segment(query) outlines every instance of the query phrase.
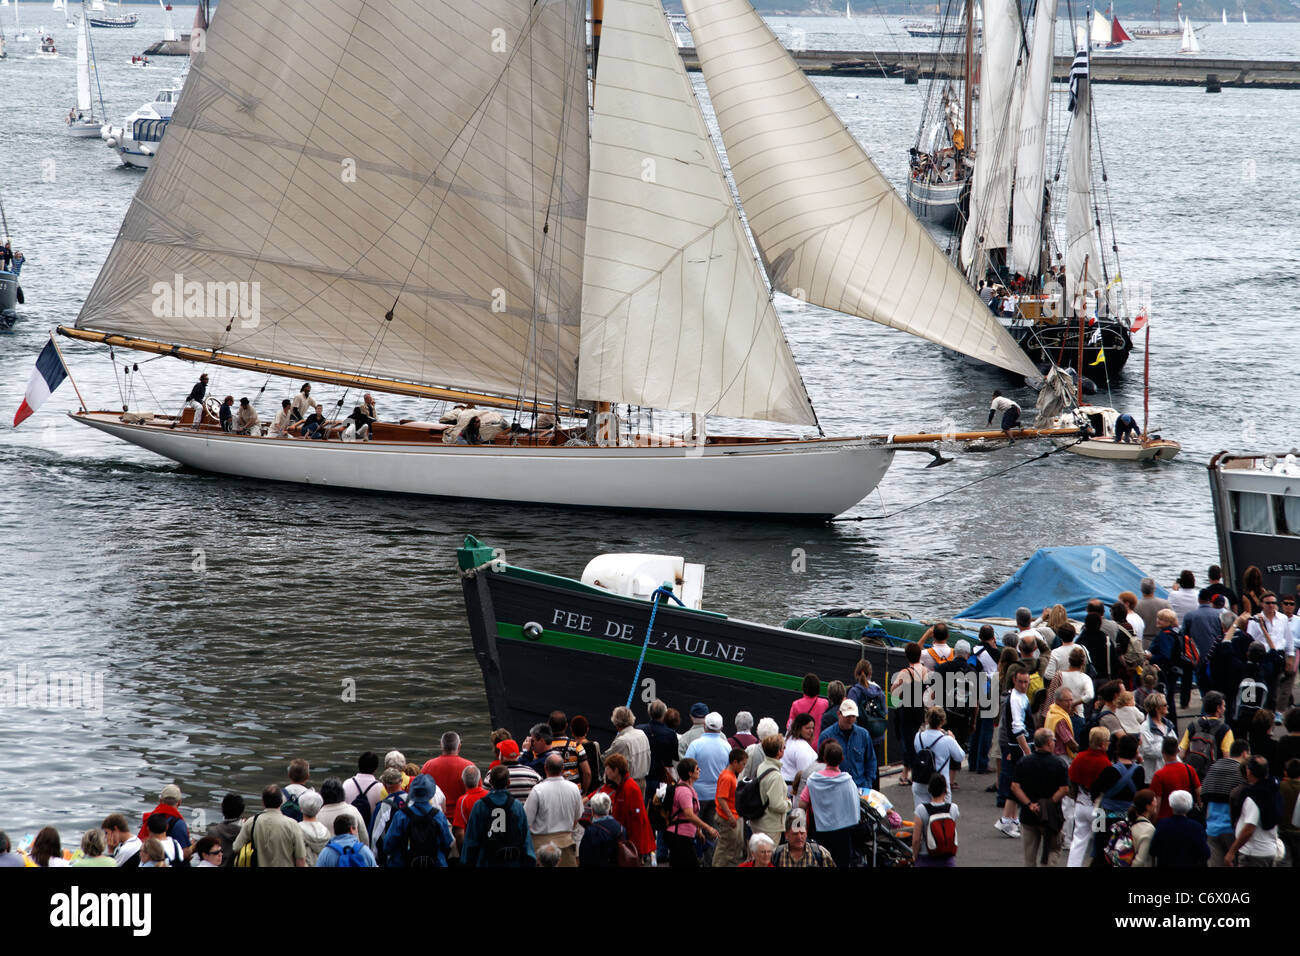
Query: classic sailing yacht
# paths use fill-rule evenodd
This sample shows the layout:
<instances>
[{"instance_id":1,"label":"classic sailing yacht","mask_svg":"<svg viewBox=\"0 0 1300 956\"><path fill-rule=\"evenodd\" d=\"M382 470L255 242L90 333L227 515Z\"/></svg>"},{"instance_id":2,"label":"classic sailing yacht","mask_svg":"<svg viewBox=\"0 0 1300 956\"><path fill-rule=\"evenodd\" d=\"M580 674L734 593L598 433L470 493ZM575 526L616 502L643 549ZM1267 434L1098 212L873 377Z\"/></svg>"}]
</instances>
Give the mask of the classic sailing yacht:
<instances>
[{"instance_id":1,"label":"classic sailing yacht","mask_svg":"<svg viewBox=\"0 0 1300 956\"><path fill-rule=\"evenodd\" d=\"M1183 28L1182 39L1179 51L1180 54L1193 54L1200 53L1201 49L1194 29L1189 17L1184 19Z\"/></svg>"},{"instance_id":2,"label":"classic sailing yacht","mask_svg":"<svg viewBox=\"0 0 1300 956\"><path fill-rule=\"evenodd\" d=\"M1125 41L1132 42L1134 38L1128 34L1111 8L1106 11L1112 16L1109 18L1094 10L1091 28L1092 47L1099 49L1119 49Z\"/></svg>"},{"instance_id":3,"label":"classic sailing yacht","mask_svg":"<svg viewBox=\"0 0 1300 956\"><path fill-rule=\"evenodd\" d=\"M101 136L101 130L105 114L101 91L98 82L98 73L95 67L89 24L83 18L78 34L77 49L77 94L76 105L70 112L66 122L69 135L81 138L97 138ZM94 107L94 98L99 100L99 114L97 118ZM94 96L92 96L92 71L94 75Z\"/></svg>"},{"instance_id":4,"label":"classic sailing yacht","mask_svg":"<svg viewBox=\"0 0 1300 956\"><path fill-rule=\"evenodd\" d=\"M901 438L712 436L706 415L818 426L659 0L612 0L594 11L601 33L590 138L583 0L490 0L469 6L445 0L322 0L311 7L225 0L172 117L170 131L129 209L118 237L69 337L310 381L509 410L514 426L479 444L452 443L443 423L375 424L368 443L233 435L183 416L91 410L75 420L195 468L264 479L496 501L823 518L852 507L881 481ZM1036 379L1036 371L928 235L746 0L687 2L686 10L752 233L775 289L904 330ZM615 403L691 414L694 434L670 437L623 431ZM395 90L401 110L375 110L374 90Z\"/></svg>"}]
</instances>

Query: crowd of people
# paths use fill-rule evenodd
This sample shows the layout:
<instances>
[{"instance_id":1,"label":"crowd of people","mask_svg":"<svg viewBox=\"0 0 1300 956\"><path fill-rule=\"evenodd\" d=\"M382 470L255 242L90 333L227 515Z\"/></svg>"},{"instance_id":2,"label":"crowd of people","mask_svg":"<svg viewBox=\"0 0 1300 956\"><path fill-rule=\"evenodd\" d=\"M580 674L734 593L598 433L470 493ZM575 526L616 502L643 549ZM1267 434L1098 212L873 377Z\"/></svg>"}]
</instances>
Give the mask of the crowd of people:
<instances>
[{"instance_id":1,"label":"crowd of people","mask_svg":"<svg viewBox=\"0 0 1300 956\"><path fill-rule=\"evenodd\" d=\"M1186 571L1166 601L1148 578L1109 607L1095 599L1077 630L1062 606L1017 612L1015 628L1001 635L985 624L975 642L958 639L940 622L904 649L906 665L890 676L888 693L874 681L870 661L859 660L851 685L807 674L783 721L737 712L728 735L723 716L699 701L684 714L654 699L642 724L627 706L611 711L612 740L604 747L592 737L588 718L555 711L520 741L504 727L491 733L491 761L483 768L462 756L459 734L443 733L439 754L418 765L399 751L361 753L353 776L313 781L307 759L292 760L283 782L267 784L253 808L236 792L222 799L221 820L195 835L182 811L180 786L169 783L136 828L116 811L82 836L77 851L64 850L58 830L46 826L23 848L0 832L0 866L280 867L755 866L957 865L959 819L953 772L996 773L997 831L1022 843L1025 866L1293 866L1300 849L1300 708L1291 705L1296 671L1297 599L1268 592L1251 573L1240 597L1226 588L1214 566L1205 589ZM896 784L910 789L898 808L880 787L890 724L903 752ZM1201 712L1178 727L1178 711L1189 705L1196 688Z\"/></svg>"}]
</instances>

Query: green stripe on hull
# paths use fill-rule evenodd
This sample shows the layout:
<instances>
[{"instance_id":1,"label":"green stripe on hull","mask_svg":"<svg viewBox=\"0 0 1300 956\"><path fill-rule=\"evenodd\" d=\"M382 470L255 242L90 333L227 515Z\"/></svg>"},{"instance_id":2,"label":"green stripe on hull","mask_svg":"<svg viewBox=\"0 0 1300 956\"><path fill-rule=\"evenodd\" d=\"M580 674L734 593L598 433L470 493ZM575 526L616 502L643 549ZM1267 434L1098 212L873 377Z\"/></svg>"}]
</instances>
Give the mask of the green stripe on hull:
<instances>
[{"instance_id":1,"label":"green stripe on hull","mask_svg":"<svg viewBox=\"0 0 1300 956\"><path fill-rule=\"evenodd\" d=\"M796 676L654 648L646 648L646 661L680 670L694 671L781 689L799 691L802 686L802 676ZM640 645L617 644L607 640L545 629L537 639L525 638L521 626L497 622L497 635L501 638L621 658L634 661L640 656Z\"/></svg>"}]
</instances>

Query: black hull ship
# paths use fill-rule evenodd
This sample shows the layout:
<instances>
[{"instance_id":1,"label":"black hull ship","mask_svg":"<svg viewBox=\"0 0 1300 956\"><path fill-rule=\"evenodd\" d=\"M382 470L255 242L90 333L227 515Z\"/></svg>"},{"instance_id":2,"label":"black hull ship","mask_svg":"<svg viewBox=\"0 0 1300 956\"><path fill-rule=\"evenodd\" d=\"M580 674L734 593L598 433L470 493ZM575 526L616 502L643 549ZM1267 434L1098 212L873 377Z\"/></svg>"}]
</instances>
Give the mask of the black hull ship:
<instances>
[{"instance_id":1,"label":"black hull ship","mask_svg":"<svg viewBox=\"0 0 1300 956\"><path fill-rule=\"evenodd\" d=\"M907 665L900 649L745 622L717 613L627 597L567 578L507 565L495 550L469 535L457 553L474 651L482 671L492 724L519 732L545 719L557 706L571 715L583 713L603 737L612 734L611 711L632 696L632 709L644 720L647 703L657 697L683 712L699 700L723 715L728 727L738 710L783 721L806 673L850 683L857 660L870 659L876 683L887 686L885 675ZM653 609L655 617L642 665L638 668Z\"/></svg>"}]
</instances>

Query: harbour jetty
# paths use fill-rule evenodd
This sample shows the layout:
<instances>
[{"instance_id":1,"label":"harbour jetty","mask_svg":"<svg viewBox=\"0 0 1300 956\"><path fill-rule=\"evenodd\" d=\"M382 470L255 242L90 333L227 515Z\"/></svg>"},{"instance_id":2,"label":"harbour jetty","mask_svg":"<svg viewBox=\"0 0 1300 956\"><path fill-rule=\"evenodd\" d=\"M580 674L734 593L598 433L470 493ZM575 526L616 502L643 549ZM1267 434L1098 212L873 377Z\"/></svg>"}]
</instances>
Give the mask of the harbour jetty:
<instances>
[{"instance_id":1,"label":"harbour jetty","mask_svg":"<svg viewBox=\"0 0 1300 956\"><path fill-rule=\"evenodd\" d=\"M190 35L186 34L175 40L160 40L152 44L142 52L147 56L188 56L190 52Z\"/></svg>"},{"instance_id":2,"label":"harbour jetty","mask_svg":"<svg viewBox=\"0 0 1300 956\"><path fill-rule=\"evenodd\" d=\"M1115 56L1107 54L1094 56L1090 63L1090 79L1096 83L1174 86L1204 86L1215 83L1223 87L1300 89L1300 60L1261 60L1230 58L1206 58ZM929 51L842 51L806 50L792 52L795 61L805 73L823 75L900 77L910 82L933 77L955 79L961 76L962 65L959 59ZM1067 83L1071 57L1056 56L1054 66L1054 80ZM688 70L698 71L700 67L694 48L681 48L681 54Z\"/></svg>"}]
</instances>

